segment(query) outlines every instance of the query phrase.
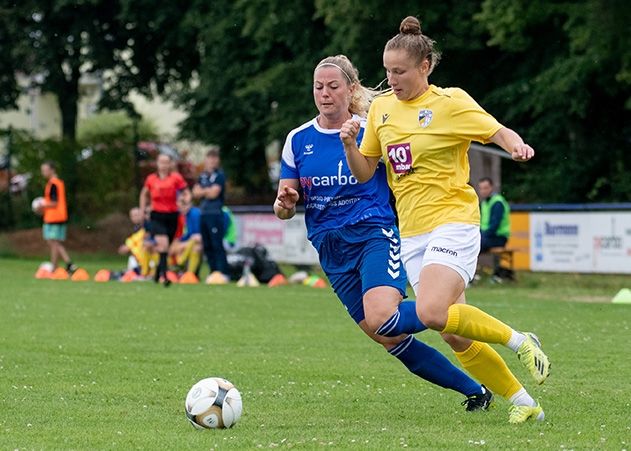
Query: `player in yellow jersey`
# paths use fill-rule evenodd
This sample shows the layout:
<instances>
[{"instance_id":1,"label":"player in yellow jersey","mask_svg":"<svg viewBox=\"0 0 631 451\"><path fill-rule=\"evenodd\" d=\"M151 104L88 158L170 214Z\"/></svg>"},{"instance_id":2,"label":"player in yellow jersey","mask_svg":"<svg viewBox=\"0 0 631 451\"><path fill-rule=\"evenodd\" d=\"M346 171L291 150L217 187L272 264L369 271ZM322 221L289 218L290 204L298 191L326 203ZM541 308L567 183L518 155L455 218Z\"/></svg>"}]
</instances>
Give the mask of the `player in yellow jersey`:
<instances>
[{"instance_id":1,"label":"player in yellow jersey","mask_svg":"<svg viewBox=\"0 0 631 451\"><path fill-rule=\"evenodd\" d=\"M376 98L371 105L360 150L356 140L361 124L349 119L342 127L340 134L352 174L361 182L370 179L381 159L387 162L389 184L395 197L402 240L402 257L411 284L417 296L417 312L421 321L429 327L440 332L455 352L463 367L493 391L509 399L512 403L508 420L513 423L523 422L530 418L543 419L544 412L509 370L505 362L487 343L502 344L515 351L538 384L543 383L549 374L549 363L535 334L518 332L477 308L465 304L464 289L474 276L480 244L478 199L474 190L468 183L469 171L467 152L471 141L493 142L509 152L515 161L526 161L534 156L534 150L515 132L503 126L483 109L464 91L458 88L440 88L429 84L428 77L439 60L439 54L433 47L434 41L422 34L419 20L408 16L401 24L400 32L386 43L383 59L391 91Z\"/></svg>"}]
</instances>

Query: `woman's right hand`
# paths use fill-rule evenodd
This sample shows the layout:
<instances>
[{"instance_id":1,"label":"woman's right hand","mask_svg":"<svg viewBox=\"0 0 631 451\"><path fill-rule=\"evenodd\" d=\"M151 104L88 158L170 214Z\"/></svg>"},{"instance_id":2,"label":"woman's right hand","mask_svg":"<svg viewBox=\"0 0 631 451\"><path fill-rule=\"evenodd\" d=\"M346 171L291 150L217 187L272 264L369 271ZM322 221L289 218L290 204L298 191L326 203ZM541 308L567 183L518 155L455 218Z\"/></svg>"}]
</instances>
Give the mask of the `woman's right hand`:
<instances>
[{"instance_id":1,"label":"woman's right hand","mask_svg":"<svg viewBox=\"0 0 631 451\"><path fill-rule=\"evenodd\" d=\"M348 119L342 126L340 130L340 138L345 146L356 144L356 140L359 133L360 127L359 121L352 119Z\"/></svg>"},{"instance_id":2,"label":"woman's right hand","mask_svg":"<svg viewBox=\"0 0 631 451\"><path fill-rule=\"evenodd\" d=\"M279 207L286 210L290 210L294 209L299 199L299 195L298 191L290 187L285 185L279 192L277 196L276 203Z\"/></svg>"}]
</instances>

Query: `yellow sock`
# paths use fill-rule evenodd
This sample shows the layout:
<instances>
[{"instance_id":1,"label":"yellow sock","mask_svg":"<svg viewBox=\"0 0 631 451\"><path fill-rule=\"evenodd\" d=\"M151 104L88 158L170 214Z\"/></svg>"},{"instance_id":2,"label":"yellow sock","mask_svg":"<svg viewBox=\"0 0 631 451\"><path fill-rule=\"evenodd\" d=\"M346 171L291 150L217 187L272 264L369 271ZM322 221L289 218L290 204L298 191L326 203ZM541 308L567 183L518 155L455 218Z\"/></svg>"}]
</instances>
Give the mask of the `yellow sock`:
<instances>
[{"instance_id":1,"label":"yellow sock","mask_svg":"<svg viewBox=\"0 0 631 451\"><path fill-rule=\"evenodd\" d=\"M140 267L141 275L146 276L149 272L149 263L150 259L148 254L144 252L142 252L137 258Z\"/></svg>"},{"instance_id":2,"label":"yellow sock","mask_svg":"<svg viewBox=\"0 0 631 451\"><path fill-rule=\"evenodd\" d=\"M502 358L492 347L485 343L474 341L468 349L462 352L454 352L462 367L474 377L479 382L483 384L494 393L508 399L523 388L521 384L512 373Z\"/></svg>"},{"instance_id":3,"label":"yellow sock","mask_svg":"<svg viewBox=\"0 0 631 451\"><path fill-rule=\"evenodd\" d=\"M159 262L160 257L158 253L157 252L153 252L150 256L148 263L149 270L148 275L154 275L157 269Z\"/></svg>"},{"instance_id":4,"label":"yellow sock","mask_svg":"<svg viewBox=\"0 0 631 451\"><path fill-rule=\"evenodd\" d=\"M176 266L181 266L185 264L189 258L189 257L192 252L192 248L194 244L193 240L189 240L184 247L183 251L176 257Z\"/></svg>"},{"instance_id":5,"label":"yellow sock","mask_svg":"<svg viewBox=\"0 0 631 451\"><path fill-rule=\"evenodd\" d=\"M504 323L473 306L465 304L452 304L448 310L448 318L447 323L442 333L447 333L487 343L495 343L505 345L511 337L512 329Z\"/></svg>"},{"instance_id":6,"label":"yellow sock","mask_svg":"<svg viewBox=\"0 0 631 451\"><path fill-rule=\"evenodd\" d=\"M187 271L190 272L195 273L197 270L199 266L201 259L201 253L193 251L190 254L188 262Z\"/></svg>"}]
</instances>

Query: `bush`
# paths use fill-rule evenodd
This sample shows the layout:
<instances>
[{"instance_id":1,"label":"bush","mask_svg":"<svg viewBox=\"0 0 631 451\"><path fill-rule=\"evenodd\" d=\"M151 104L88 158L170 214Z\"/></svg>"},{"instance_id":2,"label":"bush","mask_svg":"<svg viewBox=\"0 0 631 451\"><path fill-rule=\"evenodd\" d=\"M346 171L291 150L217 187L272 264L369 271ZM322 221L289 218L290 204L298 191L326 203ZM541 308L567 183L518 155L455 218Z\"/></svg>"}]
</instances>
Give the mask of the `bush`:
<instances>
[{"instance_id":1,"label":"bush","mask_svg":"<svg viewBox=\"0 0 631 451\"><path fill-rule=\"evenodd\" d=\"M125 211L137 203L138 190L136 186L134 168L134 137L139 140L155 138L155 126L145 121L139 121L137 137L133 129L133 121L123 113L102 113L79 123L78 131L79 141L75 142L60 140L36 140L24 132L14 132L12 151L16 164L13 172L31 174L31 179L25 192L11 196L13 208L13 225L19 228L32 227L40 224L41 220L31 212L30 203L34 197L43 195L45 183L40 173L40 164L46 160L56 161L58 175L65 181L71 222L94 222L108 214L115 211ZM1 193L0 198L0 228L7 228L11 226L7 200L8 193Z\"/></svg>"}]
</instances>

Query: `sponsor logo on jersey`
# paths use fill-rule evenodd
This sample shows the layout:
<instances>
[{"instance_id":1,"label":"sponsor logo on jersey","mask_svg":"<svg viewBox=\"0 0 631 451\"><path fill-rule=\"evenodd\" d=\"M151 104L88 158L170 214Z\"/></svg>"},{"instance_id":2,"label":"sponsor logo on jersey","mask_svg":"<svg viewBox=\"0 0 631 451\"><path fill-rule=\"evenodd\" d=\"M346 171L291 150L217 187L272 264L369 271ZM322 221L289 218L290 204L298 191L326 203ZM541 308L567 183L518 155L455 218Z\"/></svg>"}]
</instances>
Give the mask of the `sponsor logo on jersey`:
<instances>
[{"instance_id":1,"label":"sponsor logo on jersey","mask_svg":"<svg viewBox=\"0 0 631 451\"><path fill-rule=\"evenodd\" d=\"M387 154L394 173L398 175L402 175L410 173L412 169L411 143L402 143L400 144L387 145Z\"/></svg>"},{"instance_id":2,"label":"sponsor logo on jersey","mask_svg":"<svg viewBox=\"0 0 631 451\"><path fill-rule=\"evenodd\" d=\"M387 113L382 115L382 124L384 124L388 119L390 115Z\"/></svg>"},{"instance_id":3,"label":"sponsor logo on jersey","mask_svg":"<svg viewBox=\"0 0 631 451\"><path fill-rule=\"evenodd\" d=\"M423 128L424 128L428 127L431 122L433 117L433 112L430 110L424 109L419 111L418 117L419 125Z\"/></svg>"},{"instance_id":4,"label":"sponsor logo on jersey","mask_svg":"<svg viewBox=\"0 0 631 451\"><path fill-rule=\"evenodd\" d=\"M432 252L436 252L443 253L456 257L458 256L458 253L455 251L454 250L442 247L433 246L431 249Z\"/></svg>"},{"instance_id":5,"label":"sponsor logo on jersey","mask_svg":"<svg viewBox=\"0 0 631 451\"><path fill-rule=\"evenodd\" d=\"M312 144L307 144L306 146L305 144L305 149L303 153L303 155L309 155L313 154L313 149L314 145Z\"/></svg>"},{"instance_id":6,"label":"sponsor logo on jersey","mask_svg":"<svg viewBox=\"0 0 631 451\"><path fill-rule=\"evenodd\" d=\"M352 175L348 176L342 173L343 166L343 162L341 159L338 164L338 169L337 174L331 175L300 177L300 184L304 190L308 190L313 187L326 186L333 186L337 185L341 186L358 184L357 179Z\"/></svg>"}]
</instances>

